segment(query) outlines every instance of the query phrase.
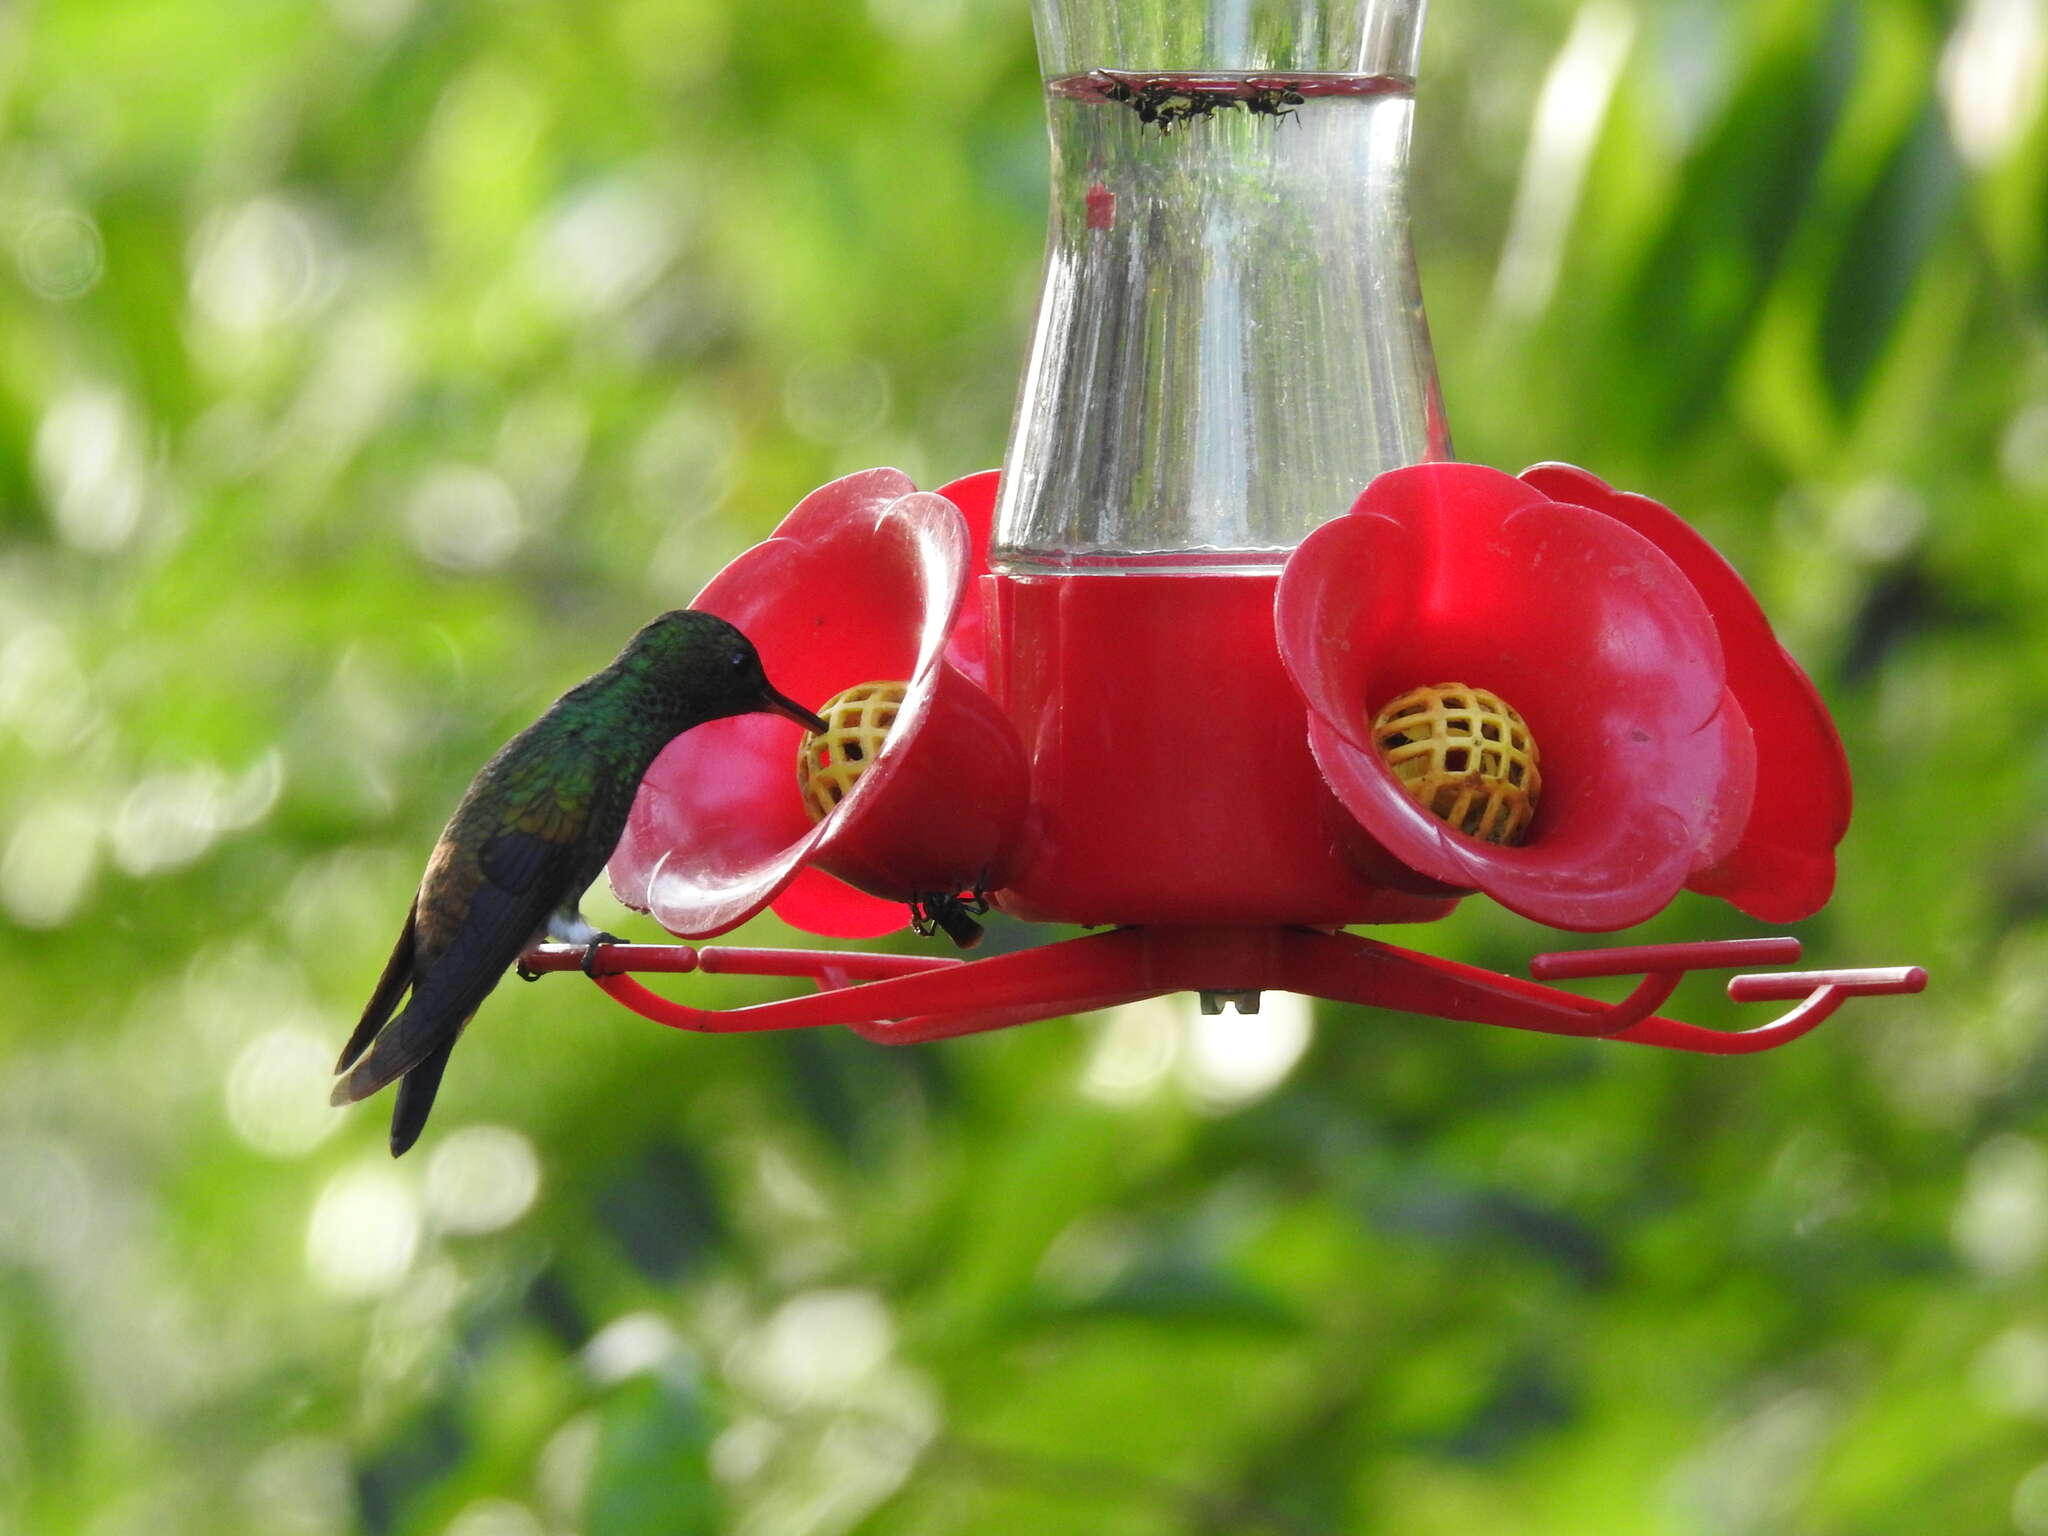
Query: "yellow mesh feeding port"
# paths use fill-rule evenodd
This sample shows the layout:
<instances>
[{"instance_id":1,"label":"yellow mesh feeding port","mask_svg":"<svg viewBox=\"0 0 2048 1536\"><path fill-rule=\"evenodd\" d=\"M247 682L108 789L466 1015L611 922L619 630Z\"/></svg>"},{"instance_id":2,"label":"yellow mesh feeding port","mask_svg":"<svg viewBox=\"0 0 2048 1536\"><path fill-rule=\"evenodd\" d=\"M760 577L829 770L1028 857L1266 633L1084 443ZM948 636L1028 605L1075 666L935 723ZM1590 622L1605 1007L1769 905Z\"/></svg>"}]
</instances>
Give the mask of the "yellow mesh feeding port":
<instances>
[{"instance_id":1,"label":"yellow mesh feeding port","mask_svg":"<svg viewBox=\"0 0 2048 1536\"><path fill-rule=\"evenodd\" d=\"M1496 844L1514 845L1525 835L1541 792L1538 748L1520 714L1492 692L1455 682L1415 689L1391 701L1373 720L1373 741L1384 760L1420 805L1464 834Z\"/></svg>"},{"instance_id":2,"label":"yellow mesh feeding port","mask_svg":"<svg viewBox=\"0 0 2048 1536\"><path fill-rule=\"evenodd\" d=\"M818 711L830 727L825 733L806 735L799 749L798 782L807 811L814 822L822 818L846 795L879 754L907 692L906 682L882 681L859 684L836 695Z\"/></svg>"}]
</instances>

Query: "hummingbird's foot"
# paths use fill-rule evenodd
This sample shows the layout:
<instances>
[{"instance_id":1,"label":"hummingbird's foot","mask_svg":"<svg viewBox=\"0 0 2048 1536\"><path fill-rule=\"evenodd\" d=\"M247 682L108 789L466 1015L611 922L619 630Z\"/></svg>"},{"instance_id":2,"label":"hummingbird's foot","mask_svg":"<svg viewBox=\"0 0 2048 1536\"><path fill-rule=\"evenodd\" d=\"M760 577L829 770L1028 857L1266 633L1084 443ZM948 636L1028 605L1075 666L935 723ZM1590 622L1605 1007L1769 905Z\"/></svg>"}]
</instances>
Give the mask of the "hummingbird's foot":
<instances>
[{"instance_id":1,"label":"hummingbird's foot","mask_svg":"<svg viewBox=\"0 0 2048 1536\"><path fill-rule=\"evenodd\" d=\"M584 955L580 965L583 974L595 981L599 974L595 967L600 950L607 945L624 944L626 941L613 934L601 930L594 933L586 943Z\"/></svg>"},{"instance_id":2,"label":"hummingbird's foot","mask_svg":"<svg viewBox=\"0 0 2048 1536\"><path fill-rule=\"evenodd\" d=\"M515 965L515 973L521 981L529 983L538 981L545 973L531 969L525 964L523 956Z\"/></svg>"}]
</instances>

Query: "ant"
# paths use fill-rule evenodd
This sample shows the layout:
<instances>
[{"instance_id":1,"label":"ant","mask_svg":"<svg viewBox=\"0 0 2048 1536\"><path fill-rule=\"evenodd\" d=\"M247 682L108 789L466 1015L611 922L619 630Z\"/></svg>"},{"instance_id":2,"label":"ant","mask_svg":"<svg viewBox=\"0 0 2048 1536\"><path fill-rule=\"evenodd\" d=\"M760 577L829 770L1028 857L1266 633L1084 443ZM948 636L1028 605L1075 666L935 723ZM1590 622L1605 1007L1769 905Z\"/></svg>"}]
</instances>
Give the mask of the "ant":
<instances>
[{"instance_id":1,"label":"ant","mask_svg":"<svg viewBox=\"0 0 2048 1536\"><path fill-rule=\"evenodd\" d=\"M1102 100L1132 107L1144 125L1157 125L1164 136L1177 124L1210 117L1218 108L1236 106L1237 102L1159 82L1134 83L1107 71L1097 71L1093 77Z\"/></svg>"},{"instance_id":2,"label":"ant","mask_svg":"<svg viewBox=\"0 0 2048 1536\"><path fill-rule=\"evenodd\" d=\"M990 911L991 901L978 883L972 892L965 893L943 892L921 892L910 903L912 930L921 936L929 937L942 929L959 949L974 948L981 940L984 928L973 919Z\"/></svg>"},{"instance_id":3,"label":"ant","mask_svg":"<svg viewBox=\"0 0 2048 1536\"><path fill-rule=\"evenodd\" d=\"M1294 109L1305 104L1305 96L1298 89L1270 86L1256 88L1241 103L1247 111L1253 114L1278 118L1292 116Z\"/></svg>"},{"instance_id":4,"label":"ant","mask_svg":"<svg viewBox=\"0 0 2048 1536\"><path fill-rule=\"evenodd\" d=\"M1212 116L1219 106L1227 107L1237 105L1234 101L1203 93L1194 93L1161 86L1152 86L1137 92L1137 110L1141 123L1150 124L1156 122L1163 137L1176 125Z\"/></svg>"},{"instance_id":5,"label":"ant","mask_svg":"<svg viewBox=\"0 0 2048 1536\"><path fill-rule=\"evenodd\" d=\"M1302 91L1282 85L1255 86L1243 97L1217 90L1191 90L1178 85L1157 81L1136 83L1103 70L1095 75L1102 100L1132 107L1143 125L1157 125L1162 136L1170 134L1175 126L1212 117L1218 111L1242 108L1253 115L1277 118L1289 116L1306 101Z\"/></svg>"}]
</instances>

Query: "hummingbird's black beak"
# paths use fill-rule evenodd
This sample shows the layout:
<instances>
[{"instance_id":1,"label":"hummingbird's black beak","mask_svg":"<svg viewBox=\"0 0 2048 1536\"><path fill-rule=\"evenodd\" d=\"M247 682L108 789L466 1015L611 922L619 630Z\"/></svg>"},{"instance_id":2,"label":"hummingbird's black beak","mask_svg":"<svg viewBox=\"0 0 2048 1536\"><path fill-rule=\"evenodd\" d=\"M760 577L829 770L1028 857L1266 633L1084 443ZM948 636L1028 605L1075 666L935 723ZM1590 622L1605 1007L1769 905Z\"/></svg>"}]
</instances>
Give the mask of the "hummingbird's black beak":
<instances>
[{"instance_id":1,"label":"hummingbird's black beak","mask_svg":"<svg viewBox=\"0 0 2048 1536\"><path fill-rule=\"evenodd\" d=\"M823 718L811 712L771 686L764 685L763 696L759 707L761 711L775 713L791 719L803 726L813 734L822 734L830 729L829 723Z\"/></svg>"}]
</instances>

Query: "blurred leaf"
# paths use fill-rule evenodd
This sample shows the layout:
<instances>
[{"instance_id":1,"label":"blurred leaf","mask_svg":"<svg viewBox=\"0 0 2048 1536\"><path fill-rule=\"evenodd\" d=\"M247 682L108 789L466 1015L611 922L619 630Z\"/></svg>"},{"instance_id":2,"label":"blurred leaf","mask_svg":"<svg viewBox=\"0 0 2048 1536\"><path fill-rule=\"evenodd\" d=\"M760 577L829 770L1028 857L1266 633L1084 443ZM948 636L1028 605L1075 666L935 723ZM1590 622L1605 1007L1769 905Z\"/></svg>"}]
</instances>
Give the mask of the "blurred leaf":
<instances>
[{"instance_id":1,"label":"blurred leaf","mask_svg":"<svg viewBox=\"0 0 2048 1536\"><path fill-rule=\"evenodd\" d=\"M51 1301L32 1275L18 1271L0 1271L0 1372L4 1372L5 1417L19 1443L0 1454L1 1482L11 1486L10 1500L49 1500L77 1473L80 1446L77 1397L71 1375L73 1364L62 1356L62 1331Z\"/></svg>"},{"instance_id":2,"label":"blurred leaf","mask_svg":"<svg viewBox=\"0 0 2048 1536\"><path fill-rule=\"evenodd\" d=\"M1846 410L1854 405L1896 330L1929 255L1954 216L1961 190L1960 172L1938 104L1930 98L1884 166L1849 223L1845 244L1825 293L1821 334L1825 377L1836 404Z\"/></svg>"},{"instance_id":3,"label":"blurred leaf","mask_svg":"<svg viewBox=\"0 0 2048 1536\"><path fill-rule=\"evenodd\" d=\"M707 1466L711 1424L693 1392L648 1376L622 1387L604 1403L597 1463L587 1509L588 1530L591 1536L707 1536L726 1529Z\"/></svg>"},{"instance_id":4,"label":"blurred leaf","mask_svg":"<svg viewBox=\"0 0 2048 1536\"><path fill-rule=\"evenodd\" d=\"M1184 1260L1163 1259L1131 1268L1085 1302L1050 1310L1050 1317L1116 1315L1181 1321L1191 1326L1273 1329L1292 1333L1301 1321L1276 1296L1200 1263Z\"/></svg>"},{"instance_id":5,"label":"blurred leaf","mask_svg":"<svg viewBox=\"0 0 2048 1536\"><path fill-rule=\"evenodd\" d=\"M709 1259L723 1238L724 1225L715 1190L696 1155L681 1143L665 1142L645 1147L635 1168L614 1180L596 1198L596 1209L635 1266L656 1279L671 1280Z\"/></svg>"},{"instance_id":6,"label":"blurred leaf","mask_svg":"<svg viewBox=\"0 0 2048 1536\"><path fill-rule=\"evenodd\" d=\"M472 1443L451 1407L439 1403L416 1416L379 1451L360 1466L356 1481L364 1528L373 1536L413 1529L412 1517L430 1500L436 1484L459 1469Z\"/></svg>"},{"instance_id":7,"label":"blurred leaf","mask_svg":"<svg viewBox=\"0 0 2048 1536\"><path fill-rule=\"evenodd\" d=\"M1852 84L1860 22L1854 5L1838 0L1817 23L1770 43L1742 78L1713 129L1686 163L1662 225L1644 245L1633 279L1610 314L1608 377L1616 388L1603 399L1614 426L1644 444L1695 431L1720 393L1809 204L1820 165Z\"/></svg>"}]
</instances>

